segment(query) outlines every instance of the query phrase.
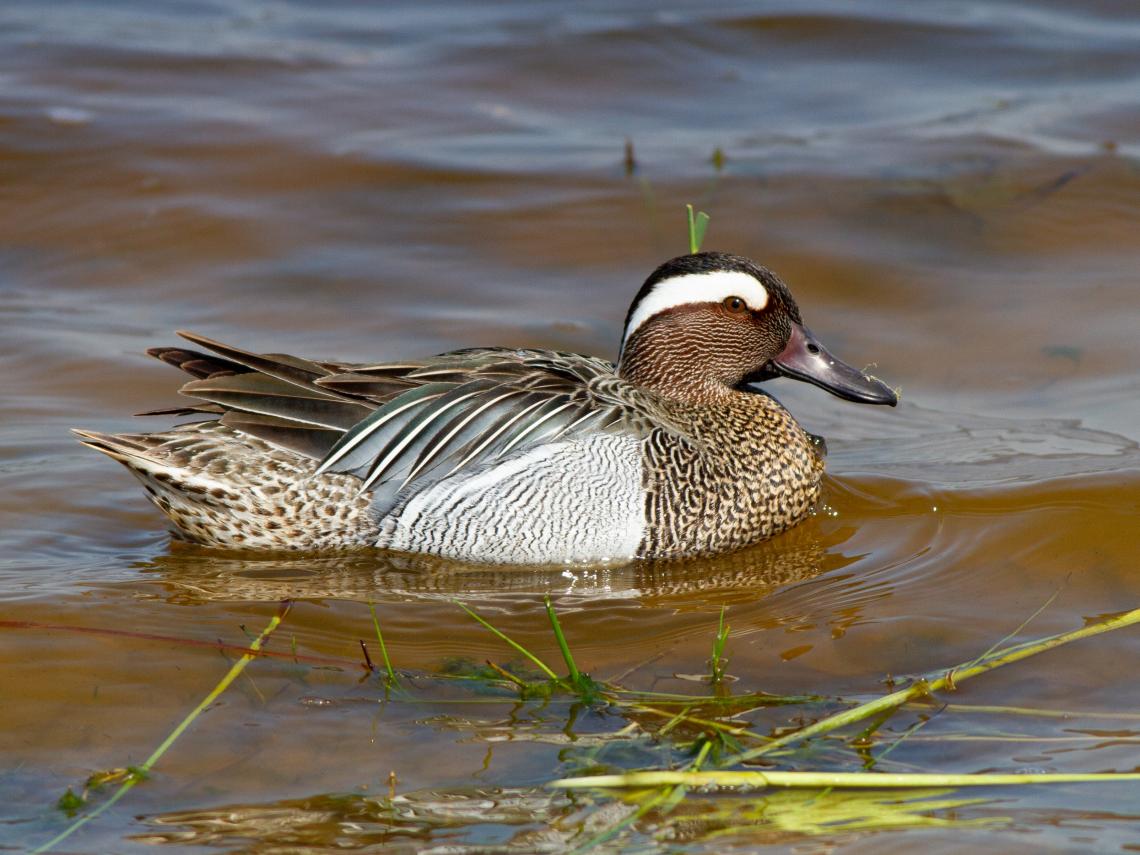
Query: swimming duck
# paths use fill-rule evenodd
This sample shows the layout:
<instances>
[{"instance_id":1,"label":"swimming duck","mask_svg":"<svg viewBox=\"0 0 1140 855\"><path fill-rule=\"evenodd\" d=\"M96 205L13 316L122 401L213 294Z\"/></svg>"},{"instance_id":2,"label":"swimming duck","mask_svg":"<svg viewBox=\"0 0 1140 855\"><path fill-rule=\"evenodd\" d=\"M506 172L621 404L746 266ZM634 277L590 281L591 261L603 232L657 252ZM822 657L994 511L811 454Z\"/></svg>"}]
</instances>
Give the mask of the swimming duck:
<instances>
[{"instance_id":1,"label":"swimming duck","mask_svg":"<svg viewBox=\"0 0 1140 855\"><path fill-rule=\"evenodd\" d=\"M482 563L584 563L715 554L769 538L804 520L818 498L824 465L821 448L780 403L752 385L780 375L804 380L852 402L895 405L898 398L886 385L832 356L805 326L788 287L771 271L741 256L703 251L661 264L642 285L628 310L617 365L598 357L544 350L478 347L400 363L350 364L244 351L192 333L179 334L200 349L161 346L147 352L194 377L179 390L197 403L151 414L195 415L200 419L160 433L111 435L76 430L81 442L125 464L175 526L175 535L195 543L226 548L316 550L371 546Z\"/></svg>"}]
</instances>

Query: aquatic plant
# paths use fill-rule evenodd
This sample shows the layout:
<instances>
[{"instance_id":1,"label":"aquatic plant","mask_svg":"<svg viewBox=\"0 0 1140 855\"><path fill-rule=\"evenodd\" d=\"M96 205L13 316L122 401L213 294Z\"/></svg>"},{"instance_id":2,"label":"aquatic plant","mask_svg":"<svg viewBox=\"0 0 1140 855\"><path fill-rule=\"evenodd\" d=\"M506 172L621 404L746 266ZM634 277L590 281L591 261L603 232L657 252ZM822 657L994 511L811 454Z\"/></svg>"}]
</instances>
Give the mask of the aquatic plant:
<instances>
[{"instance_id":1,"label":"aquatic plant","mask_svg":"<svg viewBox=\"0 0 1140 855\"><path fill-rule=\"evenodd\" d=\"M32 850L33 855L51 850L83 826L110 808L121 799L137 784L146 778L153 767L200 715L221 696L252 660L256 658L264 644L280 625L290 610L292 604L287 601L282 603L265 628L250 642L249 647L197 706L180 722L140 766L96 774L88 778L83 796L75 796L70 789L60 800L60 807L69 813L74 813L89 791L118 780L119 786L109 798L90 811L79 816L51 840Z\"/></svg>"},{"instance_id":2,"label":"aquatic plant","mask_svg":"<svg viewBox=\"0 0 1140 855\"><path fill-rule=\"evenodd\" d=\"M381 703L427 704L432 684L469 687L472 702L490 692L566 716L565 723L549 732L537 729L526 738L568 745L562 764L570 774L549 782L548 796L527 787L504 793L501 813L518 821L528 814L510 804L531 805L533 816L546 816L567 847L584 852L649 822L655 839L711 840L768 830L803 834L927 825L971 826L1005 821L999 816L959 817L952 811L987 804L987 800L956 796L957 788L1140 780L1138 773L941 774L934 772L874 771L901 740L911 737L927 718L876 753L871 753L878 727L904 705L926 710L937 696L974 677L1066 644L1140 623L1140 609L1103 618L1074 630L1016 644L1008 636L971 660L911 679L908 684L862 704L812 695L782 696L753 691L733 696L724 684L729 631L723 609L715 631L708 679L711 695L629 690L615 681L596 680L581 670L552 602L545 598L545 616L566 670L565 676L466 604L457 605L534 668L491 662L479 667L456 659L434 674L397 673L391 664L373 605L368 606L384 660L383 672L366 658L365 671L378 676L385 691ZM92 774L80 796L70 791L59 803L72 822L34 852L47 852L119 801L148 774L179 738L255 658L268 655L263 645L289 613L286 602L213 689L139 766ZM414 793L398 794L391 779L387 796L333 800L354 821L367 814L381 841L408 822L406 805L423 801ZM816 721L775 736L756 732L740 721L739 714L779 705L818 711L840 706ZM570 739L575 718L584 708L600 712L613 728ZM1024 716L1055 715L1060 711L944 704L940 708ZM439 808L441 827L453 827L464 798L461 793ZM326 813L331 807L317 798L289 808L301 824L317 802ZM740 768L764 756L801 769ZM205 821L210 812L162 817L162 824ZM119 787L95 808L79 812L112 783ZM313 659L293 652L299 666L329 667ZM855 737L840 737L837 731L869 722ZM929 737L946 741L971 736L967 733ZM1034 740L1032 735L1005 734L1003 738ZM485 821L482 808L467 821ZM455 727L483 727L455 719ZM258 809L245 806L242 813L254 817Z\"/></svg>"},{"instance_id":3,"label":"aquatic plant","mask_svg":"<svg viewBox=\"0 0 1140 855\"><path fill-rule=\"evenodd\" d=\"M703 210L694 214L693 204L686 204L689 242L689 253L694 254L699 252L706 233L710 218Z\"/></svg>"}]
</instances>

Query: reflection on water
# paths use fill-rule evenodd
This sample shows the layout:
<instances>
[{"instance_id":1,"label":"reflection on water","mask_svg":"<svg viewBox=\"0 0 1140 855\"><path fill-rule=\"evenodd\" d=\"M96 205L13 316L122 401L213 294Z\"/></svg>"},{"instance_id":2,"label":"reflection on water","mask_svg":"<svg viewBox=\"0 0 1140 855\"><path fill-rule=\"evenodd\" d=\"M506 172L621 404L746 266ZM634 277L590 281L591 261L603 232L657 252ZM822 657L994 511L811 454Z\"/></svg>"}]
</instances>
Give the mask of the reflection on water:
<instances>
[{"instance_id":1,"label":"reflection on water","mask_svg":"<svg viewBox=\"0 0 1140 855\"><path fill-rule=\"evenodd\" d=\"M382 845L386 851L419 851L425 840L446 838L454 851L521 853L570 851L596 836L604 821L614 826L635 813L636 806L617 802L589 814L586 809L594 806L587 797L570 798L537 789L499 788L464 788L455 790L414 792L388 800L363 796L321 797L263 805L229 805L215 810L178 812L146 818L147 830L132 839L157 844L216 844L241 839L264 846L332 848L347 852ZM647 841L627 831L609 842L643 852L673 852L678 842L688 843L694 851L716 853L754 848L759 844L786 844L808 835L823 837L822 848L841 831L899 830L906 828L955 829L947 835L1009 826L996 799L957 796L953 791L927 789L899 795L855 791L830 793L779 791L761 796L691 799L670 812L651 813L665 828ZM463 832L464 828L479 828L478 837ZM958 815L969 808L969 819Z\"/></svg>"},{"instance_id":2,"label":"reflection on water","mask_svg":"<svg viewBox=\"0 0 1140 855\"><path fill-rule=\"evenodd\" d=\"M215 601L268 601L325 598L366 602L449 601L458 597L485 603L502 596L508 599L551 593L564 603L612 599L634 599L657 605L671 604L678 608L746 596L756 600L780 586L810 578L850 562L839 552L829 554L816 527L809 523L778 539L718 558L679 562L637 562L612 566L501 567L463 564L429 556L367 550L332 556L313 555L306 557L227 556L219 551L172 542L170 553L136 565L141 572L157 575L173 602L188 603ZM833 547L842 542L842 535L828 544Z\"/></svg>"},{"instance_id":3,"label":"reflection on water","mask_svg":"<svg viewBox=\"0 0 1140 855\"><path fill-rule=\"evenodd\" d=\"M456 791L430 791L399 795L390 801L354 795L326 796L269 805L229 805L220 810L181 812L147 818L147 832L133 836L138 841L161 844L229 844L238 839L270 846L309 847L347 851L383 846L386 851L417 851L436 832L442 832L455 847L467 836L447 830L489 824L501 833L494 851L513 852L559 851L566 848L574 834L573 823L575 807L567 796L537 789L470 788ZM485 832L476 832L467 844L485 847L492 843Z\"/></svg>"},{"instance_id":4,"label":"reflection on water","mask_svg":"<svg viewBox=\"0 0 1140 855\"><path fill-rule=\"evenodd\" d=\"M0 668L6 688L0 714L5 843L33 849L61 827L45 806L92 771L140 762L217 680L228 664L206 644L243 644L285 597L296 604L273 645L344 665L260 659L176 745L153 778L67 844L76 851L117 851L155 841L228 847L335 846L373 838L395 848L513 839L557 850L566 839L487 808L504 825L433 825L439 804L512 804L571 825L625 805L569 806L538 793L570 756L525 735L566 733L567 709L505 705L457 714L453 706L383 705L358 664L374 606L398 668L432 674L454 659L506 662L512 653L450 601L462 600L550 662L561 661L541 604L551 594L582 668L638 686L691 693L725 606L731 688L867 696L892 675L921 673L975 657L1048 602L1021 637L1073 628L1090 616L1136 607L1140 467L1136 353L1140 18L1130 5L1029 0L945 5L886 0L860 6L812 0L789 7L729 1L667 10L644 4L291 4L250 0L212 5L76 2L61 7L15 0L0 5L0 359L5 381L0 433ZM128 431L131 413L177 403L175 375L141 354L185 327L253 348L368 362L489 344L561 348L612 357L628 300L653 266L684 249L683 202L712 213L708 247L748 254L778 270L795 290L808 324L841 354L902 386L903 405L885 414L777 380L771 391L831 447L824 504L812 521L768 543L717 559L595 568L482 568L384 553L255 557L173 546L131 478L70 440L67 427ZM1135 745L1094 716L1137 706L1124 674L1138 654L1136 635L1117 632L960 687L954 703L1073 711L1070 719L937 712L889 758L909 767L963 772L1040 766L1075 771L1137 767ZM994 793L1013 825L946 830L907 821L895 833L837 832L823 845L956 851L962 847L1108 850L1134 844L1140 831L1132 791L1104 788ZM670 846L800 844L803 825L699 839L711 799ZM373 810L393 768L412 819L396 826ZM748 713L760 731L798 723L779 712ZM594 711L575 715L583 734L615 725ZM917 711L883 725L891 740L919 721Z\"/></svg>"}]
</instances>

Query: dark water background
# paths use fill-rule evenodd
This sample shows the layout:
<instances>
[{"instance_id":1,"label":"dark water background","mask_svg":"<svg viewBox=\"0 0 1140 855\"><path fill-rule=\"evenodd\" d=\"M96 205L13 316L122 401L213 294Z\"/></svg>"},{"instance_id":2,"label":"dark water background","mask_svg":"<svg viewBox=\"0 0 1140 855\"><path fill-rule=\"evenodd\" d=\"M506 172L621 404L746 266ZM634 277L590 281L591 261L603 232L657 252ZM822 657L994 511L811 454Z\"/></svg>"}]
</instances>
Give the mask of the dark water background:
<instances>
[{"instance_id":1,"label":"dark water background","mask_svg":"<svg viewBox=\"0 0 1140 855\"><path fill-rule=\"evenodd\" d=\"M93 771L140 763L225 671L227 659L207 647L71 631L78 625L242 645L286 596L297 602L274 644L309 654L357 661L374 601L397 667L432 672L454 657L505 660L510 652L449 602L459 596L550 659L558 658L540 604L551 593L582 667L637 687L700 691L674 675L703 672L721 605L728 607L733 688L864 697L884 691L885 676L925 672L973 658L1057 596L1017 638L1035 637L1139 605L1140 507L1140 10L1133 3L1083 2L514 3L6 2L0 6L0 619L57 626L0 630L0 847L35 847L64 826L54 800ZM395 359L481 343L544 346L614 356L628 299L655 264L685 250L682 204L693 201L713 215L707 246L749 255L775 268L792 285L809 324L837 353L902 387L898 411L864 409L780 380L772 389L831 449L825 509L790 535L722 560L584 571L491 572L375 554L316 560L262 560L171 547L160 519L128 474L71 440L66 429L138 430L129 413L177 403L175 372L141 355L183 327L254 349L361 360ZM375 704L381 690L355 672L259 661L162 761L154 777L65 845L68 852L148 851L156 844L276 852L383 843L400 852L442 845L538 847L549 804L402 829L355 831L340 794L384 793L392 769L404 794L535 789L568 769L558 710ZM890 754L900 768L945 771L1128 771L1140 766L1136 632L1123 631L1080 643L961 686L954 703L1072 711L1063 719L944 711ZM768 845L775 851L1133 851L1140 847L1140 801L1135 784L986 790L953 816L989 824L876 831L772 832L670 844L711 851ZM893 738L927 713L908 709L883 727ZM661 846L648 822L623 846ZM750 721L761 731L791 723L772 711ZM622 164L625 139L633 141L634 174Z\"/></svg>"}]
</instances>

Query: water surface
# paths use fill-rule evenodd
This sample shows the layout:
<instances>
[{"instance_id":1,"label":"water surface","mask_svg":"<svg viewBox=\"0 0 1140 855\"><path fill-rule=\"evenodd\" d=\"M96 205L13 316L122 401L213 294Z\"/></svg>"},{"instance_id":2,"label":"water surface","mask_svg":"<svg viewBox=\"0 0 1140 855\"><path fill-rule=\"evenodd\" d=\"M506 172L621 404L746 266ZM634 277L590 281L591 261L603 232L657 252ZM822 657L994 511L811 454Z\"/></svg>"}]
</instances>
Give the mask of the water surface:
<instances>
[{"instance_id":1,"label":"water surface","mask_svg":"<svg viewBox=\"0 0 1140 855\"><path fill-rule=\"evenodd\" d=\"M395 3L368 11L357 4L78 2L48 7L16 1L0 7L0 357L5 377L0 439L0 742L3 845L34 848L65 825L54 800L93 771L138 764L219 679L234 656L191 642L244 644L286 597L296 602L272 646L336 663L260 659L176 745L146 783L64 845L69 852L142 851L161 844L271 852L358 846L563 848L593 810L558 801L542 784L579 767L588 735L624 726L609 716L497 700L482 707L426 678L455 660L507 662L512 653L450 602L458 596L552 662L558 656L540 603L551 594L582 667L633 687L697 693L721 607L728 607L731 689L870 698L889 680L971 660L1054 599L1014 640L1065 630L1138 604L1140 241L1140 14L1117 3L726 3L651 10L643 4ZM692 200L713 215L707 247L751 255L789 281L811 326L837 353L902 387L898 410L864 409L782 380L771 390L831 446L825 505L814 519L777 540L717 560L590 569L505 571L384 555L260 559L175 546L127 472L74 443L66 429L138 430L131 413L176 403L177 375L142 354L184 328L254 349L361 360L395 359L484 343L550 347L614 356L627 302L656 263L685 250L682 205ZM947 771L1131 771L1140 766L1133 680L1140 640L1127 630L1083 642L963 685L948 702L1072 712L1063 718L943 710L890 754L891 768ZM1140 805L1133 785L979 791L977 804L929 814L981 824L816 832L759 825L724 839L693 833L691 851L767 845L778 851L1132 850L1140 844ZM420 702L379 704L383 689L360 668L359 639L373 636L367 603L374 602L397 667L421 675ZM385 794L393 770L408 815L403 825L378 818L366 797ZM774 732L800 721L779 707L750 714L754 729ZM931 711L909 708L884 725L884 746ZM667 846L648 819L619 845ZM650 755L613 759L618 768L660 762Z\"/></svg>"}]
</instances>

